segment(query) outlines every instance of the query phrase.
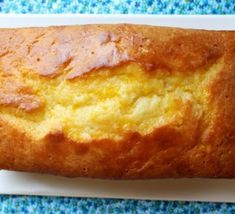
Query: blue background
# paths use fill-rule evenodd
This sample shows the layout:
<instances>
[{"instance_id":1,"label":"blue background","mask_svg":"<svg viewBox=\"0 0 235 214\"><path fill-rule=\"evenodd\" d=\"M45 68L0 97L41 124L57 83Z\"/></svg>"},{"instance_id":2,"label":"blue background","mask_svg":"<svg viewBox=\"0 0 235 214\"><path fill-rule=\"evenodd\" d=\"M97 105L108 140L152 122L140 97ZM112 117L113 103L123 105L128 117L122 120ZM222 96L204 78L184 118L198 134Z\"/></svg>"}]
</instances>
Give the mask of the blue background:
<instances>
[{"instance_id":1,"label":"blue background","mask_svg":"<svg viewBox=\"0 0 235 214\"><path fill-rule=\"evenodd\" d=\"M136 200L93 199L89 198L76 198L54 197L30 196L8 196L0 195L0 213L98 213L172 213L235 213L235 204L223 203L191 202L176 202L158 201ZM117 14L125 14L129 13L134 14L235 14L235 0L218 0L214 1L200 0L121 0L96 0L92 1L84 0L79 1L75 0L40 0L36 1L30 0L25 1L21 0L0 0L0 13L21 13L19 14L30 13L34 14L43 13L70 13Z\"/></svg>"},{"instance_id":2,"label":"blue background","mask_svg":"<svg viewBox=\"0 0 235 214\"><path fill-rule=\"evenodd\" d=\"M233 14L235 10L235 0L79 0L20 0L0 0L0 11L3 13L94 13L105 14L103 13L124 14L130 13L139 14Z\"/></svg>"}]
</instances>

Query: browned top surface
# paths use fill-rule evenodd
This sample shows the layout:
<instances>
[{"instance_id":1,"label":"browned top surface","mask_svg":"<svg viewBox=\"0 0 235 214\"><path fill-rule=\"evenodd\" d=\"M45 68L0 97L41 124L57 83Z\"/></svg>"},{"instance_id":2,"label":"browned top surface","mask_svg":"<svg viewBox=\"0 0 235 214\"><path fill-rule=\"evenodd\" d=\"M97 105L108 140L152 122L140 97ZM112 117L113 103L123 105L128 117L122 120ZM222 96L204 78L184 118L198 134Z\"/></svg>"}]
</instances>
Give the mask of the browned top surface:
<instances>
[{"instance_id":1,"label":"browned top surface","mask_svg":"<svg viewBox=\"0 0 235 214\"><path fill-rule=\"evenodd\" d=\"M69 80L79 78L84 74L103 67L113 67L131 61L139 63L148 71L155 70L158 68L162 68L175 71L192 71L201 66L207 65L209 61L214 60L222 55L228 42L226 41L227 33L212 32L163 28L153 27L147 27L128 25L83 25L85 26L63 27L37 28L19 29L1 29L0 34L0 64L1 72L0 76L9 76L8 80L3 81L0 88L0 103L15 106L30 111L38 108L42 105L39 100L35 96L31 94L29 89L25 89L24 86L17 76L17 72L33 72L45 77L52 78L59 75L65 75L62 77ZM11 95L11 98L7 97L7 94Z\"/></svg>"},{"instance_id":2,"label":"browned top surface","mask_svg":"<svg viewBox=\"0 0 235 214\"><path fill-rule=\"evenodd\" d=\"M175 29L142 26L124 25L92 25L94 26L84 25L86 26L62 27L38 28L18 29L0 29L0 58L1 76L8 76L7 80L0 77L1 84L0 93L0 103L8 105L17 106L27 111L33 110L41 106L40 102L37 97L30 93L30 89L25 89L21 80L17 77L17 73L22 71L26 72L31 71L48 78L52 78L59 75L63 75L63 78L70 80L80 77L84 74L103 67L114 67L130 61L136 62L142 65L147 71L156 70L156 68L162 68L174 71L182 71L193 70L197 68L208 64L209 60L214 60L222 55L228 42L226 41L229 34L225 33Z\"/></svg>"},{"instance_id":3,"label":"browned top surface","mask_svg":"<svg viewBox=\"0 0 235 214\"><path fill-rule=\"evenodd\" d=\"M64 69L66 72L65 79L73 79L93 70L103 67L112 67L128 61L135 61L143 65L146 69L150 70L157 67L163 67L172 70L192 70L206 64L210 60L220 56L223 52L226 33L175 29L142 26L124 25L93 25L92 27L88 25L83 26L65 27L35 28L21 29L15 30L5 29L0 31L0 37L5 39L0 40L0 51L1 63L3 71L8 72L20 68L29 69L43 76L53 77L60 74Z\"/></svg>"}]
</instances>

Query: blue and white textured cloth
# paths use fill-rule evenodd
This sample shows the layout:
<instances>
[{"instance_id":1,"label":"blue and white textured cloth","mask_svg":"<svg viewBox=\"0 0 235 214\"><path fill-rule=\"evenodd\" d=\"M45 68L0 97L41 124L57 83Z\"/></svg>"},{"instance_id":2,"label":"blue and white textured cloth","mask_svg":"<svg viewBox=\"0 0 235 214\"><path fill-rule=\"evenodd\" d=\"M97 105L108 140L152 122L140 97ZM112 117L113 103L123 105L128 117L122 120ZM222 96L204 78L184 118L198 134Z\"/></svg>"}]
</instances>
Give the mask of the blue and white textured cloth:
<instances>
[{"instance_id":1,"label":"blue and white textured cloth","mask_svg":"<svg viewBox=\"0 0 235 214\"><path fill-rule=\"evenodd\" d=\"M129 13L136 14L235 14L235 0L0 0L0 13L29 13L33 14L44 13L68 13L117 14L125 14ZM161 213L235 213L235 204L223 203L189 202L176 202L158 201L136 200L93 199L89 198L48 197L36 196L8 196L0 195L0 213L56 213L140 213L138 214L146 213L150 214Z\"/></svg>"},{"instance_id":2,"label":"blue and white textured cloth","mask_svg":"<svg viewBox=\"0 0 235 214\"><path fill-rule=\"evenodd\" d=\"M0 0L0 12L5 13L88 13L96 13L102 14L106 13L113 14L125 14L129 13L136 14L234 14L235 10L235 0Z\"/></svg>"},{"instance_id":3,"label":"blue and white textured cloth","mask_svg":"<svg viewBox=\"0 0 235 214\"><path fill-rule=\"evenodd\" d=\"M158 201L136 200L99 199L83 198L53 197L31 196L0 196L0 213L27 213L40 214L44 213L48 214L55 213L66 213L70 214L74 213L85 214L104 214L102 213L113 214L123 213L132 214L157 214L155 213L166 214L175 213L180 214L184 213L188 214L211 213L225 213L223 214L231 213L235 213L235 204L223 203L190 202L176 202Z\"/></svg>"}]
</instances>

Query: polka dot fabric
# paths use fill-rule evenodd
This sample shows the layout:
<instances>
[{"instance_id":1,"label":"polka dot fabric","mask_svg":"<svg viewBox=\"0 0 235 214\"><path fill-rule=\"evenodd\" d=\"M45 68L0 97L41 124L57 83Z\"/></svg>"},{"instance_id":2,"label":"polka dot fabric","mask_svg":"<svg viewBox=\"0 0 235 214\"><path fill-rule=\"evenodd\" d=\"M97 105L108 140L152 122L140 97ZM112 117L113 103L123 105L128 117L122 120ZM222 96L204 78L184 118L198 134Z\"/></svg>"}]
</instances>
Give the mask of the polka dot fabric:
<instances>
[{"instance_id":1,"label":"polka dot fabric","mask_svg":"<svg viewBox=\"0 0 235 214\"><path fill-rule=\"evenodd\" d=\"M0 13L38 14L61 13L65 13L70 14L74 13L91 14L177 14L235 14L235 0L91 0L5 0L0 0ZM139 200L126 200L86 198L55 197L35 196L12 196L0 195L0 213L41 213L85 213L89 214L112 213L128 213L146 214L165 213L235 213L235 203L184 202L178 202Z\"/></svg>"}]
</instances>

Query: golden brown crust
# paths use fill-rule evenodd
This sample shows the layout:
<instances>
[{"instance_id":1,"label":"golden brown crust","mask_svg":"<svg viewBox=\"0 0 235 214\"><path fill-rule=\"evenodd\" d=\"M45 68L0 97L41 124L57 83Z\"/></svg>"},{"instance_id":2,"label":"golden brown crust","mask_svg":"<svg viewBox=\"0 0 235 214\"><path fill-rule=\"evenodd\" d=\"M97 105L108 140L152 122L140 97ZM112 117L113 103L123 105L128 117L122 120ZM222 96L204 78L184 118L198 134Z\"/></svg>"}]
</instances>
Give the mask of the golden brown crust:
<instances>
[{"instance_id":1,"label":"golden brown crust","mask_svg":"<svg viewBox=\"0 0 235 214\"><path fill-rule=\"evenodd\" d=\"M89 72L104 67L112 68L128 62L135 62L141 64L146 71L154 71L158 68L162 68L171 72L177 71L186 72L195 70L215 62L219 59L223 59L223 68L218 72L208 87L210 107L207 118L199 117L193 113L190 104L184 106L185 112L182 125L167 124L146 135L130 132L121 140L116 141L111 139L93 140L88 143L80 142L75 142L67 137L63 130L51 131L42 139L36 140L29 136L19 127L0 117L0 168L14 170L49 173L67 176L80 176L110 178L147 178L170 177L222 177L235 178L235 105L234 101L235 93L235 32L229 32L190 30L129 25L88 25L84 26L17 29L0 29L0 105L7 105L27 111L34 110L43 105L43 101L38 97L36 92L30 90L20 77L19 72L23 69L29 72L34 72L48 79L60 76L67 80L80 78Z\"/></svg>"},{"instance_id":2,"label":"golden brown crust","mask_svg":"<svg viewBox=\"0 0 235 214\"><path fill-rule=\"evenodd\" d=\"M208 63L209 60L213 60L219 57L223 54L223 36L218 32L213 32L189 30L173 29L145 26L121 25L83 25L85 26L63 27L37 28L19 29L7 29L1 30L0 36L5 39L0 41L0 52L2 68L5 72L12 70L12 67L30 69L44 76L54 77L61 74L62 69L66 71L65 79L73 79L93 70L96 70L102 67L113 67L129 61L138 62L147 69L152 70L157 67L163 67L172 70L193 70Z\"/></svg>"},{"instance_id":3,"label":"golden brown crust","mask_svg":"<svg viewBox=\"0 0 235 214\"><path fill-rule=\"evenodd\" d=\"M17 107L27 112L32 111L39 108L42 106L42 102L40 100L37 96L33 94L32 90L28 87L26 87L23 83L16 79L16 77L6 75L5 78L3 73L0 79L1 86L0 91L0 105L4 105L8 106Z\"/></svg>"}]
</instances>

